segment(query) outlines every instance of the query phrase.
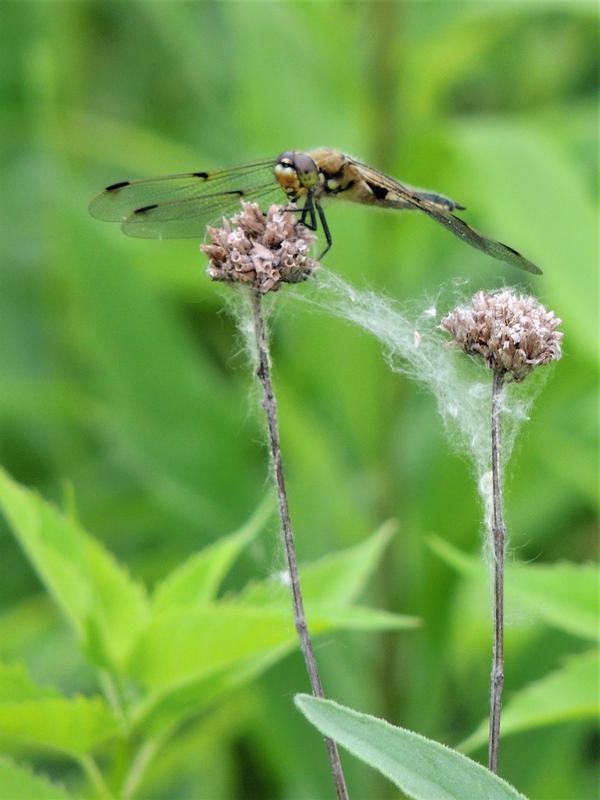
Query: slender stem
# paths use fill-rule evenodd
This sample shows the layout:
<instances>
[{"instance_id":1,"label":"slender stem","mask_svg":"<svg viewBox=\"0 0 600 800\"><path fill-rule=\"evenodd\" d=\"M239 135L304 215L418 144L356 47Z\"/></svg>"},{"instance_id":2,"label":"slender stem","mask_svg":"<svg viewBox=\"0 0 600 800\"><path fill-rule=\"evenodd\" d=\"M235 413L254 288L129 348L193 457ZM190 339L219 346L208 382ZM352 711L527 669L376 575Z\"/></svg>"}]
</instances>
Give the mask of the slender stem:
<instances>
[{"instance_id":1,"label":"slender stem","mask_svg":"<svg viewBox=\"0 0 600 800\"><path fill-rule=\"evenodd\" d=\"M288 568L294 613L294 620L309 678L313 695L322 698L324 694L312 645L303 604L292 526L290 516L282 461L276 399L273 390L269 341L262 308L262 295L257 291L251 289L251 298L253 317L253 323L257 355L257 374L263 389L263 408L267 418L269 442L272 466L275 480L284 547ZM345 800L349 797L337 746L333 740L325 738L338 799Z\"/></svg>"},{"instance_id":2,"label":"slender stem","mask_svg":"<svg viewBox=\"0 0 600 800\"><path fill-rule=\"evenodd\" d=\"M99 671L99 679L101 687L114 714L118 716L124 728L128 730L129 726L129 722L126 715L125 707L116 678L107 670L103 669Z\"/></svg>"},{"instance_id":3,"label":"slender stem","mask_svg":"<svg viewBox=\"0 0 600 800\"><path fill-rule=\"evenodd\" d=\"M490 714L488 767L493 773L498 773L498 765L502 696L504 676L504 564L506 531L503 515L503 496L501 466L501 400L505 374L501 371L494 371L493 376L491 412L492 483L493 500L492 507L492 524L491 529L494 559L494 615L493 652L490 691Z\"/></svg>"},{"instance_id":4,"label":"slender stem","mask_svg":"<svg viewBox=\"0 0 600 800\"><path fill-rule=\"evenodd\" d=\"M145 741L138 751L132 763L123 785L122 792L122 796L123 800L131 800L137 790L142 779L148 767L157 751L162 743L162 739L155 738Z\"/></svg>"},{"instance_id":5,"label":"slender stem","mask_svg":"<svg viewBox=\"0 0 600 800\"><path fill-rule=\"evenodd\" d=\"M105 782L103 777L94 759L90 756L81 756L78 760L81 767L94 789L98 798L102 800L114 800L113 796Z\"/></svg>"}]
</instances>

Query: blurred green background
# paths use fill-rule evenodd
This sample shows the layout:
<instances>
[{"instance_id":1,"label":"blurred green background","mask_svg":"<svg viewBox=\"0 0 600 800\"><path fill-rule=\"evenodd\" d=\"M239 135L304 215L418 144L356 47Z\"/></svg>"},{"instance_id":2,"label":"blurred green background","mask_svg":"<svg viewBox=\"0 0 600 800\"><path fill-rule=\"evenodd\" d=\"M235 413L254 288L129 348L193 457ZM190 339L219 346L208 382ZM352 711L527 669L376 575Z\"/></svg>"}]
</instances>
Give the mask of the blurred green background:
<instances>
[{"instance_id":1,"label":"blurred green background","mask_svg":"<svg viewBox=\"0 0 600 800\"><path fill-rule=\"evenodd\" d=\"M465 292L513 283L530 288L564 320L564 359L553 368L517 444L507 478L507 515L514 554L525 561L588 560L596 555L596 376L598 231L596 222L598 21L595 5L570 3L194 2L5 2L0 10L0 53L2 194L0 224L0 459L14 477L61 504L75 502L81 522L150 585L181 559L244 522L266 493L266 457L251 381L233 321L224 311L226 290L209 283L197 242L131 240L87 215L88 200L104 186L120 179L223 166L323 144L343 149L410 183L442 191L467 205L469 222L521 250L545 270L541 279L524 275L467 247L425 218L336 205L327 214L335 241L326 265L354 283L408 301L437 298L455 277L466 279ZM387 609L423 617L423 629L399 634L340 634L319 642L318 653L328 694L347 704L454 746L487 712L490 618L487 602L435 556L426 540L433 533L475 554L481 547L481 513L471 465L450 448L431 396L387 368L377 343L362 332L284 296L273 324L275 375L290 496L300 558L306 560L359 541L390 516L399 519L399 532L372 587L372 601ZM313 798L330 796L326 757L315 733L293 708L292 695L307 686L299 656L284 660L197 735L192 728L146 786L147 798ZM90 685L69 636L11 535L1 527L0 658L25 658L35 675L71 691ZM587 724L573 722L511 737L503 745L502 774L523 792L539 799L595 798L594 758L598 740ZM534 621L517 620L507 633L506 693L547 673L583 645ZM257 544L236 571L236 586L253 576L263 577L281 565L274 525L271 539ZM356 798L393 798L395 792L365 767L346 757L349 783Z\"/></svg>"}]
</instances>

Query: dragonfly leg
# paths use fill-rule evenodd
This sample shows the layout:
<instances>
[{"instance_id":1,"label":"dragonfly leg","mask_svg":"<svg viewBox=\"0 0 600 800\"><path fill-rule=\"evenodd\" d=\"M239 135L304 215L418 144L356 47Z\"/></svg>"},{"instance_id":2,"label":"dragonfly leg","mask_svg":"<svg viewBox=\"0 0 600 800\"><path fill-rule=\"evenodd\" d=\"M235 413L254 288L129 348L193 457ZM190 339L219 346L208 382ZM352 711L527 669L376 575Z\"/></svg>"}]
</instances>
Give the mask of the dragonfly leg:
<instances>
[{"instance_id":1,"label":"dragonfly leg","mask_svg":"<svg viewBox=\"0 0 600 800\"><path fill-rule=\"evenodd\" d=\"M300 223L310 230L315 231L317 230L317 221L315 211L315 202L312 193L308 192L305 204L301 210ZM306 221L309 217L310 222Z\"/></svg>"},{"instance_id":2,"label":"dragonfly leg","mask_svg":"<svg viewBox=\"0 0 600 800\"><path fill-rule=\"evenodd\" d=\"M311 215L305 204L305 206L299 208L293 207L287 207L282 209L283 212L292 213L296 213L301 215L299 221L303 225L311 230L316 230L316 218L314 214L314 208ZM306 221L307 214L311 216L311 221L309 222Z\"/></svg>"},{"instance_id":3,"label":"dragonfly leg","mask_svg":"<svg viewBox=\"0 0 600 800\"><path fill-rule=\"evenodd\" d=\"M302 208L285 208L284 211L300 213L300 217L299 222L311 231L318 231L317 213L326 239L326 247L318 257L319 261L332 247L332 239L330 230L323 210L318 201L313 196L310 192L307 196L305 204Z\"/></svg>"},{"instance_id":4,"label":"dragonfly leg","mask_svg":"<svg viewBox=\"0 0 600 800\"><path fill-rule=\"evenodd\" d=\"M323 210L321 206L317 200L315 203L316 208L323 230L326 240L327 246L319 256L317 260L321 260L327 252L331 249L332 245L332 239L330 230Z\"/></svg>"}]
</instances>

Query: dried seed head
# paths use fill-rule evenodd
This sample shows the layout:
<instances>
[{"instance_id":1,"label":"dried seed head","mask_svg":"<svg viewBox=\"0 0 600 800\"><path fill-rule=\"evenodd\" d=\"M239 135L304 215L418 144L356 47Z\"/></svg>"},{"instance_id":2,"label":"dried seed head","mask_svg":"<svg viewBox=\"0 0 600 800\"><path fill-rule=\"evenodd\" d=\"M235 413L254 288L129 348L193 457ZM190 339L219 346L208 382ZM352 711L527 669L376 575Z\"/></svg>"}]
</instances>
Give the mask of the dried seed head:
<instances>
[{"instance_id":1,"label":"dried seed head","mask_svg":"<svg viewBox=\"0 0 600 800\"><path fill-rule=\"evenodd\" d=\"M242 211L229 220L224 218L222 228L208 227L211 244L201 245L201 250L209 255L208 275L212 280L244 283L251 285L262 293L278 290L283 282L294 283L306 280L320 264L310 257L309 250L317 237L296 219L295 214L283 210L283 206L272 205L265 217L257 203L242 202Z\"/></svg>"},{"instance_id":2,"label":"dried seed head","mask_svg":"<svg viewBox=\"0 0 600 800\"><path fill-rule=\"evenodd\" d=\"M481 291L475 294L468 305L456 308L442 320L440 327L453 336L457 344L469 354L482 356L490 369L511 374L515 381L521 381L538 366L560 359L563 333L556 330L562 321L532 296L520 295L509 289L489 293Z\"/></svg>"}]
</instances>

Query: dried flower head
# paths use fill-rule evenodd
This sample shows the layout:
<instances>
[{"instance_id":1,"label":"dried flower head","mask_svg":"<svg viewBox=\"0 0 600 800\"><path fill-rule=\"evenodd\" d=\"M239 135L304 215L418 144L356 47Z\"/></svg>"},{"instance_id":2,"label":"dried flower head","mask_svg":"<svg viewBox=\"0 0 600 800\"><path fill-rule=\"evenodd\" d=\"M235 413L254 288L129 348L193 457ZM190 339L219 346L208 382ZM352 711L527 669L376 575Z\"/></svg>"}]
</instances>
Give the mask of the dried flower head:
<instances>
[{"instance_id":1,"label":"dried flower head","mask_svg":"<svg viewBox=\"0 0 600 800\"><path fill-rule=\"evenodd\" d=\"M275 205L270 207L265 217L257 203L242 202L242 211L230 219L224 218L222 227L208 227L211 244L201 245L201 250L209 255L208 275L212 280L238 282L251 285L262 293L278 290L283 282L294 283L306 280L320 264L310 257L309 250L316 239L315 235L297 220L294 214L283 210L283 206Z\"/></svg>"},{"instance_id":2,"label":"dried flower head","mask_svg":"<svg viewBox=\"0 0 600 800\"><path fill-rule=\"evenodd\" d=\"M512 374L515 381L521 381L538 366L560 359L563 333L556 330L562 321L549 311L534 296L520 295L509 289L489 293L481 291L475 294L468 305L456 308L442 320L440 327L452 335L459 346L469 354L481 356L491 370Z\"/></svg>"}]
</instances>

